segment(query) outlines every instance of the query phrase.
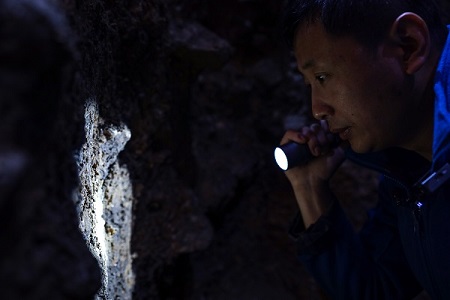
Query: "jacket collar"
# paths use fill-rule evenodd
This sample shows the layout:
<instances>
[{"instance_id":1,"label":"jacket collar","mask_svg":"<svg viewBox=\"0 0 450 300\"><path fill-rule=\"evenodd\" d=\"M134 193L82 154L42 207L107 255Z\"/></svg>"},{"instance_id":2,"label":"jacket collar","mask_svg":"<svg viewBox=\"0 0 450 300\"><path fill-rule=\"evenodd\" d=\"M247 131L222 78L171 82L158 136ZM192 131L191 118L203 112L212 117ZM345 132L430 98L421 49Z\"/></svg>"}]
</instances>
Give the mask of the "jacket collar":
<instances>
[{"instance_id":1,"label":"jacket collar","mask_svg":"<svg viewBox=\"0 0 450 300\"><path fill-rule=\"evenodd\" d=\"M411 186L415 183L426 173L430 170L431 163L423 157L415 152L400 148L390 148L382 151L362 154L353 152L352 150L347 150L346 154L347 158L356 163L376 171L401 183L406 186Z\"/></svg>"},{"instance_id":2,"label":"jacket collar","mask_svg":"<svg viewBox=\"0 0 450 300\"><path fill-rule=\"evenodd\" d=\"M433 169L436 170L443 166L446 162L450 162L450 37L448 37L445 45L436 71L434 84L435 98L435 111L434 126L433 149Z\"/></svg>"}]
</instances>

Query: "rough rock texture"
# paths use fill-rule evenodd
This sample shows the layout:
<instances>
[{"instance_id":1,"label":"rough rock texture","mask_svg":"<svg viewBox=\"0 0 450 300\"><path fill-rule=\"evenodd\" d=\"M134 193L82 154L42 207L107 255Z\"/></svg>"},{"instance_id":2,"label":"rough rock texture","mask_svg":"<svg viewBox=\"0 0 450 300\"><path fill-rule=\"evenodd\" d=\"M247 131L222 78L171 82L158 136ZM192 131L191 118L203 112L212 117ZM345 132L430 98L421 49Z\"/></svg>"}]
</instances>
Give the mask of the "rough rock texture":
<instances>
[{"instance_id":1,"label":"rough rock texture","mask_svg":"<svg viewBox=\"0 0 450 300\"><path fill-rule=\"evenodd\" d=\"M85 125L86 141L77 157L80 181L80 190L76 201L80 220L80 226L90 249L94 253L102 268L103 287L99 292L99 298L110 299L116 298L125 299L131 299L134 285L134 276L132 272L132 260L130 250L132 215L132 184L126 166L121 166L118 161L118 156L132 135L126 125L116 126L110 126L101 119L95 99L87 99L85 113Z\"/></svg>"}]
</instances>

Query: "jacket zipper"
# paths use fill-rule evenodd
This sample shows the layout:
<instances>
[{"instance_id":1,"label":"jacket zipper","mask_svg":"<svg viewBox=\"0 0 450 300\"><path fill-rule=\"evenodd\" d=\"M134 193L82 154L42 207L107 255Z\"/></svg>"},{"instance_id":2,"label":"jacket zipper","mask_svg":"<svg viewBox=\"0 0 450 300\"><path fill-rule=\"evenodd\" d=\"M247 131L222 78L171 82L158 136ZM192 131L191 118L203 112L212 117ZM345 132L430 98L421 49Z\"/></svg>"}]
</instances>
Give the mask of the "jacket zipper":
<instances>
[{"instance_id":1,"label":"jacket zipper","mask_svg":"<svg viewBox=\"0 0 450 300\"><path fill-rule=\"evenodd\" d=\"M414 233L420 237L421 238L423 238L424 233L423 224L422 213L421 209L423 205L422 201L418 199L412 199L410 188L407 187L404 183L397 179L388 175L384 174L383 174L387 179L391 180L395 184L401 188L406 192L407 199L405 201L408 203L411 210L414 222ZM395 204L400 205L400 202ZM415 201L412 204L411 201Z\"/></svg>"}]
</instances>

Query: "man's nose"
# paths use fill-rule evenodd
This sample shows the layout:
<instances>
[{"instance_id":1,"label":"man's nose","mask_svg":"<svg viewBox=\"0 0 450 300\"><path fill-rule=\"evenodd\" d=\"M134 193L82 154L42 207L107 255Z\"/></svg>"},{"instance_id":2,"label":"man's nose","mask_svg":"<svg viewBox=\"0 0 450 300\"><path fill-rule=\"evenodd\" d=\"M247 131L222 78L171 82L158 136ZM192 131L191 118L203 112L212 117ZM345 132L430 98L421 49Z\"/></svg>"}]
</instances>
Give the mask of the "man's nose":
<instances>
[{"instance_id":1,"label":"man's nose","mask_svg":"<svg viewBox=\"0 0 450 300\"><path fill-rule=\"evenodd\" d=\"M312 101L312 111L314 118L315 118L319 120L324 120L328 118L330 116L334 114L334 109L321 98L322 97L314 96L312 93L311 97Z\"/></svg>"}]
</instances>

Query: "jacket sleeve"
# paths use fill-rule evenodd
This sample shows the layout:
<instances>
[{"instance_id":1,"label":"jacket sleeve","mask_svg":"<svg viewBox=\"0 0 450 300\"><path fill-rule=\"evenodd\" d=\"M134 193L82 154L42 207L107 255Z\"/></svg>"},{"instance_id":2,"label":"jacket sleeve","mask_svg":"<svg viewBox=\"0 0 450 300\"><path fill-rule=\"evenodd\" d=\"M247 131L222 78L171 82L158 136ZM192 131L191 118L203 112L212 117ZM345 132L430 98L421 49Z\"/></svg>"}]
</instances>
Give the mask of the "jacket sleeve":
<instances>
[{"instance_id":1,"label":"jacket sleeve","mask_svg":"<svg viewBox=\"0 0 450 300\"><path fill-rule=\"evenodd\" d=\"M353 300L386 299L411 299L419 293L422 289L412 273L406 260L397 228L396 214L392 199L388 199L387 195L380 186L380 199L376 208L369 212L367 221L364 227L360 232L356 232L336 200L328 213L319 218L317 222L301 232L300 220L293 224L290 233L297 241L299 259L328 295L333 299Z\"/></svg>"}]
</instances>

